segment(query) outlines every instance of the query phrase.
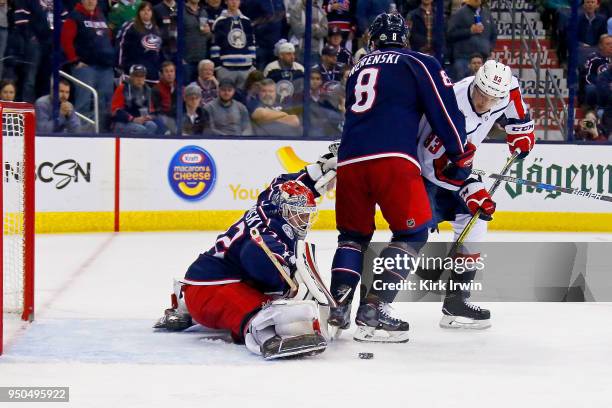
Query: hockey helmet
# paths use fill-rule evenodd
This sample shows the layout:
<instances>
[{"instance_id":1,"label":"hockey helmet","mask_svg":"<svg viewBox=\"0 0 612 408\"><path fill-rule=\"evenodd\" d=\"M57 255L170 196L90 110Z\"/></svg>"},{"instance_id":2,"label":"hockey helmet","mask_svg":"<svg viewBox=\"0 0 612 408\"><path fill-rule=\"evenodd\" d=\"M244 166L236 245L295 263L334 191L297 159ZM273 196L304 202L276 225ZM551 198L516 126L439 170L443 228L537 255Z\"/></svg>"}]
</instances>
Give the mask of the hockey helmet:
<instances>
[{"instance_id":1,"label":"hockey helmet","mask_svg":"<svg viewBox=\"0 0 612 408\"><path fill-rule=\"evenodd\" d=\"M370 45L377 49L385 47L405 47L408 40L408 27L405 20L400 14L394 13L382 13L377 16L371 24L369 28L370 41Z\"/></svg>"},{"instance_id":2,"label":"hockey helmet","mask_svg":"<svg viewBox=\"0 0 612 408\"><path fill-rule=\"evenodd\" d=\"M307 232L314 222L316 218L317 210L315 199L313 192L300 181L291 180L282 184L279 189L278 204L279 209L282 216L291 227L299 239L304 239Z\"/></svg>"},{"instance_id":3,"label":"hockey helmet","mask_svg":"<svg viewBox=\"0 0 612 408\"><path fill-rule=\"evenodd\" d=\"M493 60L488 60L480 67L475 76L474 83L480 91L489 96L495 98L504 98L509 95L512 79L512 73L510 67Z\"/></svg>"}]
</instances>

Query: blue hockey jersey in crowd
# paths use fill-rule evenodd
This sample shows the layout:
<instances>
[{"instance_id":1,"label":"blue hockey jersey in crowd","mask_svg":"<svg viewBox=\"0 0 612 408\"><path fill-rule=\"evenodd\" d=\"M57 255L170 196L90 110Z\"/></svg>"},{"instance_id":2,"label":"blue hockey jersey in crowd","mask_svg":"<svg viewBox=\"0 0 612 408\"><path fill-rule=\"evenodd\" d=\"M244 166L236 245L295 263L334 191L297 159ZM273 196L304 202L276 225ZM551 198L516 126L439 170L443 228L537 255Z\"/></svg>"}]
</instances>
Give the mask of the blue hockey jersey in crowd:
<instances>
[{"instance_id":1,"label":"blue hockey jersey in crowd","mask_svg":"<svg viewBox=\"0 0 612 408\"><path fill-rule=\"evenodd\" d=\"M218 285L246 281L265 293L283 293L288 286L274 265L260 247L251 238L249 229L256 227L267 245L283 266L293 272L295 268L295 248L298 240L291 227L280 214L273 213L270 209L276 208L271 200L284 182L291 180L300 181L310 189L317 198L318 194L314 187L314 183L305 170L298 173L280 175L273 180L270 186L259 195L257 203L224 233L218 236L214 246L200 256L189 268L183 280L184 283L194 285Z\"/></svg>"},{"instance_id":2,"label":"blue hockey jersey in crowd","mask_svg":"<svg viewBox=\"0 0 612 408\"><path fill-rule=\"evenodd\" d=\"M450 155L462 153L466 138L464 117L457 105L452 83L440 65L433 57L401 48L390 48L374 51L364 57L351 69L346 88L346 116L338 158L340 166L356 162L384 157L402 157L412 162L420 168L417 156L417 141L419 122L424 114L432 125L433 131L439 136Z\"/></svg>"}]
</instances>

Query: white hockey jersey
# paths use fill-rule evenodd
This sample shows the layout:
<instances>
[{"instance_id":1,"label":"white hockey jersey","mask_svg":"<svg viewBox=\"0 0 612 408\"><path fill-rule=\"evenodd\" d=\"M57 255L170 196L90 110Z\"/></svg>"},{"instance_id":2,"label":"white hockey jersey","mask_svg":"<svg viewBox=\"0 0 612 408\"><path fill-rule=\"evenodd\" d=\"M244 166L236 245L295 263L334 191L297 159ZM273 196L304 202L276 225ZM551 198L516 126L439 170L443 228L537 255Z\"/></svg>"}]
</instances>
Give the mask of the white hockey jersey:
<instances>
[{"instance_id":1,"label":"white hockey jersey","mask_svg":"<svg viewBox=\"0 0 612 408\"><path fill-rule=\"evenodd\" d=\"M483 114L478 114L474 111L471 99L470 90L474 77L470 76L456 83L453 87L459 109L465 117L467 139L477 147L486 137L497 120L503 115L510 120L514 119L516 123L526 122L530 121L527 110L527 106L523 100L520 90L518 79L513 76L509 95ZM448 162L442 142L432 131L433 130L424 116L419 124L418 143L418 157L424 177L433 183L444 188L452 190L458 190L462 184L446 178L442 173Z\"/></svg>"}]
</instances>

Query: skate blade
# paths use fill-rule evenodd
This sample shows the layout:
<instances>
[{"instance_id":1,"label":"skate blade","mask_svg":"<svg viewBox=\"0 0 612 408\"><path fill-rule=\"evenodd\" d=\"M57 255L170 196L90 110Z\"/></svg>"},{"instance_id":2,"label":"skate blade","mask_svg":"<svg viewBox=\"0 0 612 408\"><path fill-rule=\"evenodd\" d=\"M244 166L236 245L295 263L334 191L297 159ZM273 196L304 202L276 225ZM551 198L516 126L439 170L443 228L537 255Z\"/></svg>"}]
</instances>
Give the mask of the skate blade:
<instances>
[{"instance_id":1,"label":"skate blade","mask_svg":"<svg viewBox=\"0 0 612 408\"><path fill-rule=\"evenodd\" d=\"M441 328L450 329L459 329L478 330L482 330L491 327L490 319L482 320L476 320L464 317L458 316L454 316L444 315L441 319L439 324Z\"/></svg>"},{"instance_id":2,"label":"skate blade","mask_svg":"<svg viewBox=\"0 0 612 408\"><path fill-rule=\"evenodd\" d=\"M403 331L391 332L383 330L378 330L372 327L362 326L358 326L354 334L353 339L359 342L388 343L404 343L409 341L409 331Z\"/></svg>"},{"instance_id":3,"label":"skate blade","mask_svg":"<svg viewBox=\"0 0 612 408\"><path fill-rule=\"evenodd\" d=\"M338 340L344 330L342 328L335 326L333 326L329 325L329 329L328 332L330 341L333 341Z\"/></svg>"}]
</instances>

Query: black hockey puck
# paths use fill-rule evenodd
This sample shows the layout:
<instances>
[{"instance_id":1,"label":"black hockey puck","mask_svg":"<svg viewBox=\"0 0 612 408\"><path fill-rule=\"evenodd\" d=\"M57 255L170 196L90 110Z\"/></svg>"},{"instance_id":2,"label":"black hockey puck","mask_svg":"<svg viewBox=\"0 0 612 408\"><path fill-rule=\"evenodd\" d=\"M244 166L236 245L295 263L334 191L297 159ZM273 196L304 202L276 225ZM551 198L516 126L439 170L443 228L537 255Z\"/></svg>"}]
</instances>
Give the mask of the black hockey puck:
<instances>
[{"instance_id":1,"label":"black hockey puck","mask_svg":"<svg viewBox=\"0 0 612 408\"><path fill-rule=\"evenodd\" d=\"M360 359L372 359L374 358L374 354L373 353L365 352L360 352L358 355Z\"/></svg>"}]
</instances>

